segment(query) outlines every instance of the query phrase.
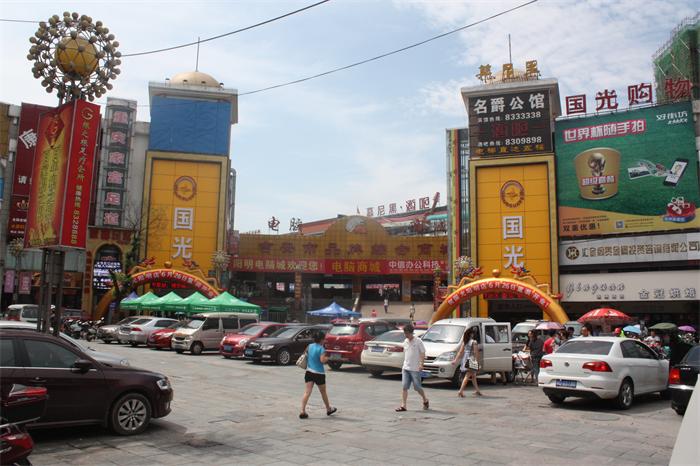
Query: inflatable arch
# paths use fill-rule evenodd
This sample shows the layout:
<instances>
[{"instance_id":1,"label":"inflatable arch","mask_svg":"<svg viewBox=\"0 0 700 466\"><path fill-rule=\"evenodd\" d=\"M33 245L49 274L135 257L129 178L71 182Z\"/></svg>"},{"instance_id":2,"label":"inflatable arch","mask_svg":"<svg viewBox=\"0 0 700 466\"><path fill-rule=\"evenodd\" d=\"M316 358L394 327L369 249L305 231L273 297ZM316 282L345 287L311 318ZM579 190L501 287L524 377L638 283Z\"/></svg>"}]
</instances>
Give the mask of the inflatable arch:
<instances>
[{"instance_id":1,"label":"inflatable arch","mask_svg":"<svg viewBox=\"0 0 700 466\"><path fill-rule=\"evenodd\" d=\"M193 288L200 293L210 299L215 297L220 294L219 290L209 282L197 276L187 272L164 267L163 269L148 269L135 273L131 276L133 288L156 281L166 281L178 283ZM98 319L105 316L107 310L110 304L114 299L114 287L105 294L96 306L93 318Z\"/></svg>"},{"instance_id":2,"label":"inflatable arch","mask_svg":"<svg viewBox=\"0 0 700 466\"><path fill-rule=\"evenodd\" d=\"M552 321L563 324L569 320L568 316L559 303L541 289L528 283L509 278L487 278L473 281L458 288L444 299L430 321L431 325L437 321L449 317L456 307L473 297L492 292L506 292L527 299L542 309Z\"/></svg>"}]
</instances>

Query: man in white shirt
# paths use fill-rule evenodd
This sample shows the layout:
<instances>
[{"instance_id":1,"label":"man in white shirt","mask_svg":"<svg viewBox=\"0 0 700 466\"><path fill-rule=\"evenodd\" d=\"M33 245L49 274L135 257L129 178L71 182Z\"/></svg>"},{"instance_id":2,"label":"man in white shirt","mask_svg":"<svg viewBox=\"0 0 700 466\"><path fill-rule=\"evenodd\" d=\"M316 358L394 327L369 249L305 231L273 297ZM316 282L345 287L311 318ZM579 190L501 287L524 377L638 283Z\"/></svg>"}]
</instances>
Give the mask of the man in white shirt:
<instances>
[{"instance_id":1,"label":"man in white shirt","mask_svg":"<svg viewBox=\"0 0 700 466\"><path fill-rule=\"evenodd\" d=\"M397 412L406 411L406 406L408 390L412 384L415 391L419 393L423 400L423 409L429 409L429 401L425 394L421 384L421 374L425 357L425 348L421 339L414 337L414 327L410 324L402 328L406 337L403 344L404 352L404 361L402 369L402 403L400 407L395 409Z\"/></svg>"}]
</instances>

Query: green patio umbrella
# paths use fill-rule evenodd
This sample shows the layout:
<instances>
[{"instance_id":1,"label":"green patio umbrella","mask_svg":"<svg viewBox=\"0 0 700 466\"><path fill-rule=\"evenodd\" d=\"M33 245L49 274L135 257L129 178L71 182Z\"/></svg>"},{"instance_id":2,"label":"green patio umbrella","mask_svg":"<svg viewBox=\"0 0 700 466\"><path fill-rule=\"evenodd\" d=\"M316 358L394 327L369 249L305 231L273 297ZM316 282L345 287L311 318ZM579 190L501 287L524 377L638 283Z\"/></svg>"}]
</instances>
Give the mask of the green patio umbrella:
<instances>
[{"instance_id":1,"label":"green patio umbrella","mask_svg":"<svg viewBox=\"0 0 700 466\"><path fill-rule=\"evenodd\" d=\"M183 299L178 294L172 291L167 294L150 303L151 309L161 311L165 311L168 304L180 303Z\"/></svg>"},{"instance_id":2,"label":"green patio umbrella","mask_svg":"<svg viewBox=\"0 0 700 466\"><path fill-rule=\"evenodd\" d=\"M672 331L677 329L677 328L676 324L665 322L661 323L658 323L648 328L651 330Z\"/></svg>"},{"instance_id":3,"label":"green patio umbrella","mask_svg":"<svg viewBox=\"0 0 700 466\"><path fill-rule=\"evenodd\" d=\"M149 292L135 299L122 300L120 304L120 308L124 310L135 311L142 310L141 305L142 301L146 299L146 300L157 299L158 297L151 292Z\"/></svg>"},{"instance_id":4,"label":"green patio umbrella","mask_svg":"<svg viewBox=\"0 0 700 466\"><path fill-rule=\"evenodd\" d=\"M232 312L243 312L260 314L261 310L260 306L238 299L227 292L225 292L207 302L196 306L196 310L199 312L223 312L227 311Z\"/></svg>"},{"instance_id":5,"label":"green patio umbrella","mask_svg":"<svg viewBox=\"0 0 700 466\"><path fill-rule=\"evenodd\" d=\"M160 310L156 306L156 304L160 298L152 292L149 292L140 299L139 306L139 310L143 311L144 310Z\"/></svg>"},{"instance_id":6,"label":"green patio umbrella","mask_svg":"<svg viewBox=\"0 0 700 466\"><path fill-rule=\"evenodd\" d=\"M166 303L160 308L166 311L173 312L188 313L193 305L206 303L210 300L198 292L195 292L189 296L180 300L179 302L172 302Z\"/></svg>"}]
</instances>

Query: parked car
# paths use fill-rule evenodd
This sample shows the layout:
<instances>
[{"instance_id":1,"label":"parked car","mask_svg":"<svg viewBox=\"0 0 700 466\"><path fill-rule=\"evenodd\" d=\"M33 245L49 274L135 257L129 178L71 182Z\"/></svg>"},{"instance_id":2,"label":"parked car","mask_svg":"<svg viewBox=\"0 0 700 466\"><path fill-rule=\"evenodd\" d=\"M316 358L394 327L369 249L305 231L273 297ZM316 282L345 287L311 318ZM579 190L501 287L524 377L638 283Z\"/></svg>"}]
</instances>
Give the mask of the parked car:
<instances>
[{"instance_id":1,"label":"parked car","mask_svg":"<svg viewBox=\"0 0 700 466\"><path fill-rule=\"evenodd\" d=\"M114 341L119 342L117 334L119 329L122 325L126 325L138 319L138 316L131 316L133 317L128 317L121 320L118 323L110 325L105 325L98 328L97 333L97 338L108 344Z\"/></svg>"},{"instance_id":2,"label":"parked car","mask_svg":"<svg viewBox=\"0 0 700 466\"><path fill-rule=\"evenodd\" d=\"M324 346L329 358L328 363L329 367L334 370L339 370L344 363L357 364L361 364L361 355L365 343L390 330L396 330L395 326L383 320L371 319L355 322L349 322L334 324L326 336Z\"/></svg>"},{"instance_id":3,"label":"parked car","mask_svg":"<svg viewBox=\"0 0 700 466\"><path fill-rule=\"evenodd\" d=\"M38 305L34 304L13 304L8 306L7 313L7 320L16 321L35 323L37 322L39 313ZM53 305L51 309L54 309Z\"/></svg>"},{"instance_id":4,"label":"parked car","mask_svg":"<svg viewBox=\"0 0 700 466\"><path fill-rule=\"evenodd\" d=\"M120 328L120 339L122 332L126 331L126 342L135 347L141 344L146 344L151 333L157 330L163 329L178 322L177 320L168 318L156 317L147 317L132 322Z\"/></svg>"},{"instance_id":5,"label":"parked car","mask_svg":"<svg viewBox=\"0 0 700 466\"><path fill-rule=\"evenodd\" d=\"M650 348L642 342L632 339L622 339L615 337L587 337L570 339L553 353L545 356L541 359L538 383L553 404L562 404L567 397L578 397L598 399L613 399L619 408L626 409L632 407L634 395L655 392L665 392L668 388L668 360L662 359Z\"/></svg>"},{"instance_id":6,"label":"parked car","mask_svg":"<svg viewBox=\"0 0 700 466\"><path fill-rule=\"evenodd\" d=\"M371 318L360 318L358 322L363 322L380 321L385 322L390 324L397 329L403 329L403 327L411 323L411 320L407 318L380 317L374 318L370 317Z\"/></svg>"},{"instance_id":7,"label":"parked car","mask_svg":"<svg viewBox=\"0 0 700 466\"><path fill-rule=\"evenodd\" d=\"M506 372L508 380L512 380L513 362L510 323L499 323L490 318L459 318L441 320L433 324L421 338L426 349L424 369L431 377L449 379L456 387L460 386L464 375L460 370L460 361L452 363L456 356L465 331L469 328L475 328L479 343L479 374Z\"/></svg>"},{"instance_id":8,"label":"parked car","mask_svg":"<svg viewBox=\"0 0 700 466\"><path fill-rule=\"evenodd\" d=\"M671 406L680 416L685 413L696 384L700 370L700 346L696 345L688 351L679 364L671 368L668 381L671 398Z\"/></svg>"},{"instance_id":9,"label":"parked car","mask_svg":"<svg viewBox=\"0 0 700 466\"><path fill-rule=\"evenodd\" d=\"M177 329L172 338L171 347L178 353L189 351L194 355L198 355L207 350L219 350L219 346L223 336L227 333L236 331L248 324L257 323L259 319L258 314L231 312L216 312L212 313L205 313L192 316L187 324Z\"/></svg>"},{"instance_id":10,"label":"parked car","mask_svg":"<svg viewBox=\"0 0 700 466\"><path fill-rule=\"evenodd\" d=\"M25 428L26 424L38 420L44 413L48 396L46 388L40 387L31 387L17 384L7 387L9 391L0 393L0 465L31 464L27 458L32 452L34 445L32 438Z\"/></svg>"},{"instance_id":11,"label":"parked car","mask_svg":"<svg viewBox=\"0 0 700 466\"><path fill-rule=\"evenodd\" d=\"M144 321L144 319L150 319L153 317L144 315L138 316L131 316L136 318L135 319L127 323L120 325L117 330L116 334L119 344L129 344L130 326L131 324L135 324L137 322L141 325Z\"/></svg>"},{"instance_id":12,"label":"parked car","mask_svg":"<svg viewBox=\"0 0 700 466\"><path fill-rule=\"evenodd\" d=\"M404 363L404 349L403 344L406 338L403 330L392 330L379 335L374 339L365 343L361 355L361 365L370 372L371 376L378 377L385 371L401 371ZM424 334L427 330L414 330L414 336L419 337Z\"/></svg>"},{"instance_id":13,"label":"parked car","mask_svg":"<svg viewBox=\"0 0 700 466\"><path fill-rule=\"evenodd\" d=\"M246 344L253 341L261 337L268 337L280 329L288 326L288 324L273 322L258 322L260 323L249 324L242 328L237 332L225 335L221 341L220 346L220 354L225 358L238 357L243 357Z\"/></svg>"},{"instance_id":14,"label":"parked car","mask_svg":"<svg viewBox=\"0 0 700 466\"><path fill-rule=\"evenodd\" d=\"M329 331L329 325L293 325L281 329L269 336L264 338L259 338L254 341L247 343L244 352L245 357L254 361L254 362L273 361L281 365L287 365L296 362L309 344L313 342L313 331Z\"/></svg>"},{"instance_id":15,"label":"parked car","mask_svg":"<svg viewBox=\"0 0 700 466\"><path fill-rule=\"evenodd\" d=\"M101 363L60 338L48 334L8 328L0 330L0 353L2 360L0 367L0 389L4 391L8 385L19 384L45 387L49 394L45 413L34 426L71 426L79 424L99 424L110 427L116 433L122 435L136 434L145 430L151 419L165 416L170 413L173 392L168 378L161 374L127 366L114 366Z\"/></svg>"},{"instance_id":16,"label":"parked car","mask_svg":"<svg viewBox=\"0 0 700 466\"><path fill-rule=\"evenodd\" d=\"M114 354L98 351L63 332L59 332L59 336L67 342L83 352L87 353L94 359L102 363L110 365L114 365L129 366L130 364L128 359ZM36 325L26 322L0 321L0 329L8 328L31 331L36 331Z\"/></svg>"},{"instance_id":17,"label":"parked car","mask_svg":"<svg viewBox=\"0 0 700 466\"><path fill-rule=\"evenodd\" d=\"M187 324L188 321L181 320L173 323L168 327L160 329L155 329L149 336L146 344L149 348L162 349L171 349L171 345L172 337L178 328L182 327Z\"/></svg>"}]
</instances>

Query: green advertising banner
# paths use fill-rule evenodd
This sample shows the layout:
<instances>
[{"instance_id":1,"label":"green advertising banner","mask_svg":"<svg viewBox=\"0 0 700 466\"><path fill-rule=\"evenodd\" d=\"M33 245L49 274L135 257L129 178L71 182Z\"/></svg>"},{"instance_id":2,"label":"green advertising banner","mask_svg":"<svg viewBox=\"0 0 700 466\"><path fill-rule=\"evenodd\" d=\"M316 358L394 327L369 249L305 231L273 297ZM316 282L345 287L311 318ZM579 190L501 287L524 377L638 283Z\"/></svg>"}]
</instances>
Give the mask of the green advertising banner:
<instances>
[{"instance_id":1,"label":"green advertising banner","mask_svg":"<svg viewBox=\"0 0 700 466\"><path fill-rule=\"evenodd\" d=\"M700 227L695 211L700 199L692 107L690 101L591 117L556 121L556 144L559 233L560 237L570 237L674 230Z\"/></svg>"}]
</instances>

